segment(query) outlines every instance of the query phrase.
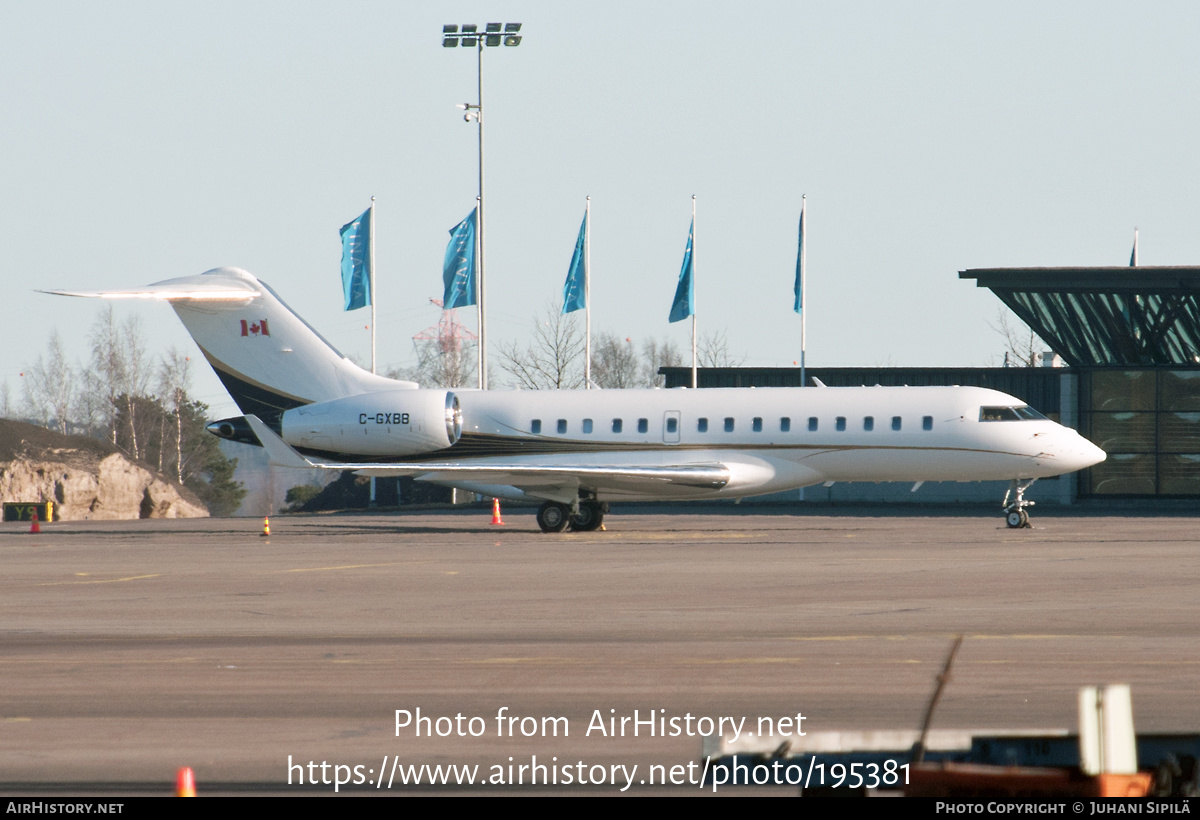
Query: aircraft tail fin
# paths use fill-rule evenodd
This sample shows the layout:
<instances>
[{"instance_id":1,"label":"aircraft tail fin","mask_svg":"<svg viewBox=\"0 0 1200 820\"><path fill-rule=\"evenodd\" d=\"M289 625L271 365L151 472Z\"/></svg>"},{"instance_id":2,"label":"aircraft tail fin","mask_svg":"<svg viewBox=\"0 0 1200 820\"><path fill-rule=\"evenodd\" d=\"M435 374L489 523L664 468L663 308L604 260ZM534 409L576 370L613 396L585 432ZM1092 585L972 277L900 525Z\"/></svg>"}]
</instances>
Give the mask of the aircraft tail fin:
<instances>
[{"instance_id":1,"label":"aircraft tail fin","mask_svg":"<svg viewBox=\"0 0 1200 820\"><path fill-rule=\"evenodd\" d=\"M355 395L373 390L417 388L417 384L380 377L363 370L341 354L293 311L264 283L244 270L225 266L196 276L167 280L143 288L102 291L46 291L60 295L121 299L155 299L169 302L243 413L270 419L293 407Z\"/></svg>"}]
</instances>

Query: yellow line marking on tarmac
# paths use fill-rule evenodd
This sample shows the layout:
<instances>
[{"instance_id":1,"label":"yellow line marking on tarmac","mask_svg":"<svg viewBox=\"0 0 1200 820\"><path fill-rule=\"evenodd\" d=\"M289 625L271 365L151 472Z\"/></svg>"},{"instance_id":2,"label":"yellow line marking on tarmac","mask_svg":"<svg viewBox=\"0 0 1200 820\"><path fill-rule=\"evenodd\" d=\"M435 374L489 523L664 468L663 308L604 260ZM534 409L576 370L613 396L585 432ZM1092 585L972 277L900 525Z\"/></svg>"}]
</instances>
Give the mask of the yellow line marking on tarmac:
<instances>
[{"instance_id":1,"label":"yellow line marking on tarmac","mask_svg":"<svg viewBox=\"0 0 1200 820\"><path fill-rule=\"evenodd\" d=\"M1127 636L1117 634L1103 635L1048 634L1026 633L1016 633L1014 634L979 634L967 635L966 637L975 640L1044 640L1090 638L1102 638L1106 639L1123 638Z\"/></svg>"},{"instance_id":2,"label":"yellow line marking on tarmac","mask_svg":"<svg viewBox=\"0 0 1200 820\"><path fill-rule=\"evenodd\" d=\"M701 665L728 665L751 664L789 664L810 663L812 659L796 657L766 657L752 658L705 659L686 659L676 662L680 664Z\"/></svg>"},{"instance_id":3,"label":"yellow line marking on tarmac","mask_svg":"<svg viewBox=\"0 0 1200 820\"><path fill-rule=\"evenodd\" d=\"M811 657L777 658L779 657L712 659L688 659L676 662L680 665L727 665L748 664L752 665L775 664L811 664L815 662L828 662L824 660L819 660ZM896 658L898 659L873 659L861 662L869 663L900 664L920 664L933 662L928 660ZM858 663L861 661L845 661L845 663Z\"/></svg>"},{"instance_id":4,"label":"yellow line marking on tarmac","mask_svg":"<svg viewBox=\"0 0 1200 820\"><path fill-rule=\"evenodd\" d=\"M298 669L321 663L365 667L390 667L400 662L412 665L458 667L464 666L519 667L541 666L564 667L602 666L606 668L625 667L662 666L658 660L650 659L616 661L584 655L575 657L424 658L420 660L398 656L351 659L269 659L258 657L241 665L220 664L216 658L174 658L160 659L112 658L99 659L74 656L48 658L0 658L0 668L20 666L98 666L141 667L186 664L202 664L207 668L216 663L219 670L235 670L256 673L269 669ZM687 658L670 661L669 665L675 667L746 666L810 666L818 664L827 671L831 659L808 657L785 658L768 656L722 659ZM1076 668L1108 667L1128 669L1129 661L1090 658L1081 660L1015 658L1011 659L960 659L955 664L968 667L999 665ZM885 665L940 666L942 658L919 659L911 658L859 658L832 662L834 666L848 670ZM1200 666L1200 660L1139 660L1136 665L1140 668L1187 669ZM0 722L24 720L24 718L0 718Z\"/></svg>"},{"instance_id":5,"label":"yellow line marking on tarmac","mask_svg":"<svg viewBox=\"0 0 1200 820\"><path fill-rule=\"evenodd\" d=\"M578 667L599 666L606 668L634 666L644 665L639 663L625 660L619 661L594 657L590 655L581 656L513 657L465 658L437 659L435 662L453 666L509 666L513 667L528 666L574 666Z\"/></svg>"},{"instance_id":6,"label":"yellow line marking on tarmac","mask_svg":"<svg viewBox=\"0 0 1200 820\"><path fill-rule=\"evenodd\" d=\"M751 533L745 532L729 532L719 533L707 532L667 531L669 532L654 533L650 532L637 534L638 540L677 540L682 539L705 540L718 540L734 538L748 538L752 537Z\"/></svg>"},{"instance_id":7,"label":"yellow line marking on tarmac","mask_svg":"<svg viewBox=\"0 0 1200 820\"><path fill-rule=\"evenodd\" d=\"M10 723L15 722L32 722L32 718L28 717L7 717L0 719L0 722Z\"/></svg>"},{"instance_id":8,"label":"yellow line marking on tarmac","mask_svg":"<svg viewBox=\"0 0 1200 820\"><path fill-rule=\"evenodd\" d=\"M59 664L82 665L152 665L200 662L202 659L192 657L159 659L114 658L110 657L98 659L88 657L68 656L49 658L8 658L0 659L0 666L11 665L55 665ZM204 663L209 663L213 659L203 659Z\"/></svg>"},{"instance_id":9,"label":"yellow line marking on tarmac","mask_svg":"<svg viewBox=\"0 0 1200 820\"><path fill-rule=\"evenodd\" d=\"M972 665L1004 665L1009 664L1071 666L1091 666L1095 665L1129 667L1131 662L1125 659L1119 660L1090 659L1082 660L1042 659L1034 660L1019 658L1017 659L971 660L967 662ZM1200 660L1136 660L1137 668L1156 666L1169 667L1183 667L1200 665Z\"/></svg>"},{"instance_id":10,"label":"yellow line marking on tarmac","mask_svg":"<svg viewBox=\"0 0 1200 820\"><path fill-rule=\"evenodd\" d=\"M918 640L943 640L954 635L950 633L942 635L936 634L888 634L876 635L862 634L819 636L795 636L784 639L799 642L848 642L874 640L895 641ZM1129 636L1117 634L1045 634L1027 633L1005 634L987 634L965 634L964 639L975 640L1036 640L1091 639L1122 639Z\"/></svg>"},{"instance_id":11,"label":"yellow line marking on tarmac","mask_svg":"<svg viewBox=\"0 0 1200 820\"><path fill-rule=\"evenodd\" d=\"M320 567L302 568L296 568L276 571L282 573L294 573L309 572L341 570L365 568L372 568L407 565L417 565L429 563L431 561L402 561L398 562L393 562L372 564L346 565Z\"/></svg>"},{"instance_id":12,"label":"yellow line marking on tarmac","mask_svg":"<svg viewBox=\"0 0 1200 820\"><path fill-rule=\"evenodd\" d=\"M82 581L49 582L36 584L36 586L75 585L115 583L161 577L161 574L149 574L113 579L106 579Z\"/></svg>"}]
</instances>

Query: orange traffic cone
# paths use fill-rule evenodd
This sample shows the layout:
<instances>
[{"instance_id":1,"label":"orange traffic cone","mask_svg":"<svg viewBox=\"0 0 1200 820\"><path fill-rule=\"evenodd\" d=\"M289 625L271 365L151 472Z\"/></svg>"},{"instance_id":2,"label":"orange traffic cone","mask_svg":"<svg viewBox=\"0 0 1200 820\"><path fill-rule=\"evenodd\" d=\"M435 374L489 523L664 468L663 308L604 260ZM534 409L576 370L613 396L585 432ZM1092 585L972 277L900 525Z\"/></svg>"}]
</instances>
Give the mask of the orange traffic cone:
<instances>
[{"instance_id":1,"label":"orange traffic cone","mask_svg":"<svg viewBox=\"0 0 1200 820\"><path fill-rule=\"evenodd\" d=\"M492 519L491 524L494 525L505 525L501 518L500 503L498 498L493 499Z\"/></svg>"},{"instance_id":2,"label":"orange traffic cone","mask_svg":"<svg viewBox=\"0 0 1200 820\"><path fill-rule=\"evenodd\" d=\"M30 532L32 534L37 534L41 532L38 516L36 508L32 512Z\"/></svg>"},{"instance_id":3,"label":"orange traffic cone","mask_svg":"<svg viewBox=\"0 0 1200 820\"><path fill-rule=\"evenodd\" d=\"M270 537L269 517L264 517L263 531L260 535L260 537Z\"/></svg>"},{"instance_id":4,"label":"orange traffic cone","mask_svg":"<svg viewBox=\"0 0 1200 820\"><path fill-rule=\"evenodd\" d=\"M176 797L195 797L196 793L194 771L189 767L182 767L177 771L176 784Z\"/></svg>"}]
</instances>

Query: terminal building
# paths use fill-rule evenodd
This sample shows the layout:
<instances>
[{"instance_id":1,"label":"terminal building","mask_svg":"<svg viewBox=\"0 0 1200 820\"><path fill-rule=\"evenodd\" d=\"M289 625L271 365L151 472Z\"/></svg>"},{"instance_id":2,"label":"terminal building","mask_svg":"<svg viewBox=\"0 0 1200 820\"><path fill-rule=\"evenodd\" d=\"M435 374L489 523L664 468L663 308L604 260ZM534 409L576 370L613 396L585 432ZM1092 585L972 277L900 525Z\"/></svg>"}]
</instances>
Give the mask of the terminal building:
<instances>
[{"instance_id":1,"label":"terminal building","mask_svg":"<svg viewBox=\"0 0 1200 820\"><path fill-rule=\"evenodd\" d=\"M992 291L1052 349L1041 367L959 368L806 368L806 373L829 386L960 385L992 388L1020 398L1049 417L1079 431L1109 454L1106 462L1073 475L1039 481L1029 493L1033 500L1066 504L1169 499L1200 500L1200 267L1000 268L965 270L958 275ZM964 483L927 483L914 493L910 485L847 484L805 489L803 499L819 501L1000 501L1007 484L994 482ZM703 368L698 372L697 387L767 387L800 386L800 368ZM662 368L667 388L691 385L690 367Z\"/></svg>"}]
</instances>

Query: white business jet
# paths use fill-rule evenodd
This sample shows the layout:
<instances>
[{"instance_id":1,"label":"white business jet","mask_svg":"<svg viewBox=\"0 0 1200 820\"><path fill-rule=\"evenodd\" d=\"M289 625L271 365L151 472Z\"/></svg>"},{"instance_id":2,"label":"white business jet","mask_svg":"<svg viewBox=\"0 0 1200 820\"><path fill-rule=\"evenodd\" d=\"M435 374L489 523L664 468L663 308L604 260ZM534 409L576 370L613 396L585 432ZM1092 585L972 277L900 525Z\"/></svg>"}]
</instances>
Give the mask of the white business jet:
<instances>
[{"instance_id":1,"label":"white business jet","mask_svg":"<svg viewBox=\"0 0 1200 820\"><path fill-rule=\"evenodd\" d=\"M61 295L165 300L170 303L245 416L216 421L207 428L220 437L264 446L273 464L349 471L371 476L404 476L494 497L542 502L536 519L545 532L597 530L610 501L738 498L843 481L946 481L1010 480L1003 505L1009 527L1029 526L1025 492L1035 479L1072 472L1104 461L1105 453L1072 430L1055 423L1010 395L974 387L889 387L540 391L420 389L415 383L373 376L344 357L280 300L268 286L240 268L222 268L137 289L109 291L49 291Z\"/></svg>"}]
</instances>

